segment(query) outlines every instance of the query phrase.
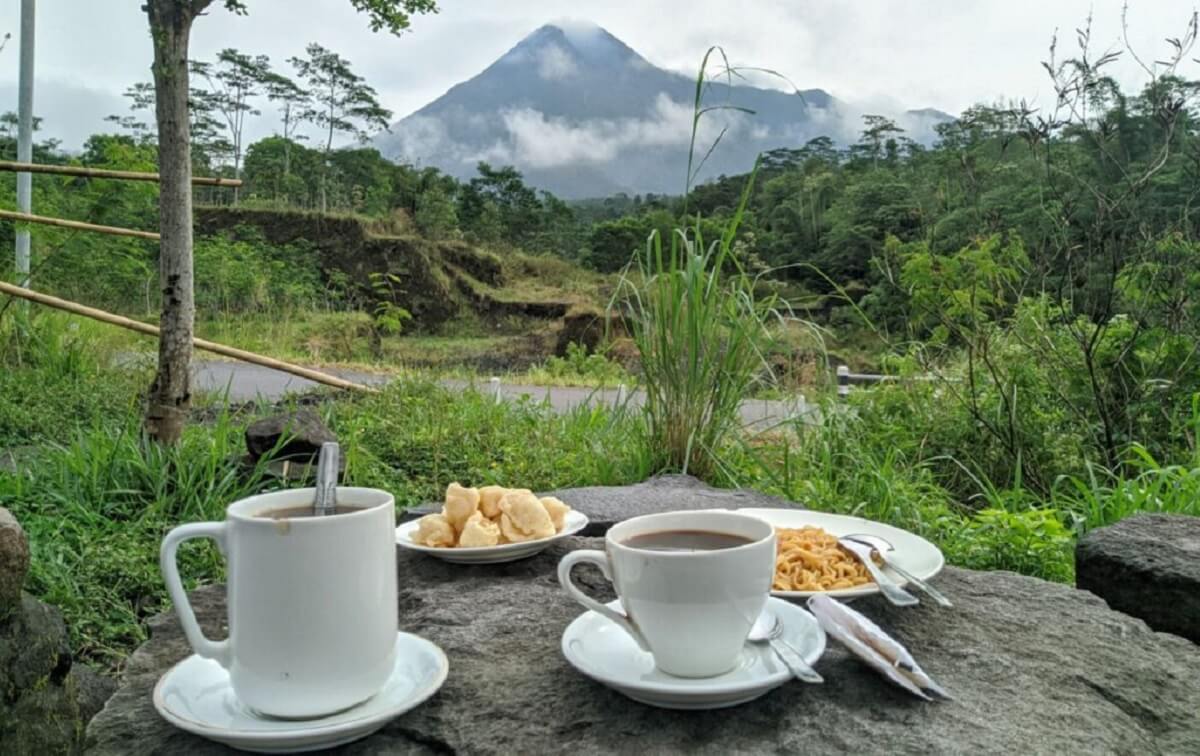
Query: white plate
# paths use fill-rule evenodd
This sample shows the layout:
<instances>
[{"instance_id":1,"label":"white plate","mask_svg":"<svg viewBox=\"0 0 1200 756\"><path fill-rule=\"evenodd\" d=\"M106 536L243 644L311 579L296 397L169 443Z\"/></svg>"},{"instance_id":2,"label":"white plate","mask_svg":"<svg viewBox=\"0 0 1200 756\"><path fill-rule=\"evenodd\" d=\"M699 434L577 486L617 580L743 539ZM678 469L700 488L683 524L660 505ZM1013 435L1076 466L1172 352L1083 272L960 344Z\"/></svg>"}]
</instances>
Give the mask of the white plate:
<instances>
[{"instance_id":1,"label":"white plate","mask_svg":"<svg viewBox=\"0 0 1200 756\"><path fill-rule=\"evenodd\" d=\"M927 580L940 572L944 566L944 557L936 546L920 536L896 527L852 516L797 509L745 508L736 511L765 520L776 528L798 528L806 526L820 527L832 535L869 534L884 537L895 549L887 555L920 579ZM816 592L810 591L772 591L773 596L792 599L806 598L818 593L836 598L850 599L879 593L877 585L873 582L856 588ZM907 581L884 566L884 572L899 585L906 585Z\"/></svg>"},{"instance_id":2,"label":"white plate","mask_svg":"<svg viewBox=\"0 0 1200 756\"><path fill-rule=\"evenodd\" d=\"M641 650L630 636L610 620L589 610L570 623L562 636L562 650L568 662L583 674L641 703L670 709L710 709L730 707L756 699L791 679L791 673L767 644L747 644L735 669L719 676L695 679L672 676L657 670L650 654ZM809 664L816 663L825 649L826 637L813 616L802 607L772 598L768 603L785 627L782 639L794 647ZM608 606L620 610L620 601L613 601Z\"/></svg>"},{"instance_id":3,"label":"white plate","mask_svg":"<svg viewBox=\"0 0 1200 756\"><path fill-rule=\"evenodd\" d=\"M266 717L251 710L239 701L232 690L228 672L216 662L193 655L171 668L159 681L154 690L153 702L160 715L174 726L238 749L263 753L291 753L330 748L348 743L375 732L392 719L417 706L435 693L446 679L449 667L446 656L435 644L409 633L399 632L396 644L396 659L392 674L381 691L362 704L329 716L311 720L286 720Z\"/></svg>"},{"instance_id":4,"label":"white plate","mask_svg":"<svg viewBox=\"0 0 1200 756\"><path fill-rule=\"evenodd\" d=\"M450 548L431 547L414 543L413 538L419 526L417 520L404 523L396 528L396 541L399 546L424 553L453 563L476 564L490 564L514 561L532 556L542 551L556 541L582 531L588 523L588 517L573 509L566 512L563 530L550 537L526 542L504 544L488 547Z\"/></svg>"}]
</instances>

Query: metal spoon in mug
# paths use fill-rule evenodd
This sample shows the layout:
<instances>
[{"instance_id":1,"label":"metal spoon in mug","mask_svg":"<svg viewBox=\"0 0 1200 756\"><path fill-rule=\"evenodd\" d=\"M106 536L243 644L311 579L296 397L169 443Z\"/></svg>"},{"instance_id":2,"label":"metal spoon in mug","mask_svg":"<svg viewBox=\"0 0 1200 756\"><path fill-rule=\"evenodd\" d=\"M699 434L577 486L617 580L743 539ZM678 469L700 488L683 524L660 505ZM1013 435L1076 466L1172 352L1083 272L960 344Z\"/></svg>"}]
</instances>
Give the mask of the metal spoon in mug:
<instances>
[{"instance_id":1,"label":"metal spoon in mug","mask_svg":"<svg viewBox=\"0 0 1200 756\"><path fill-rule=\"evenodd\" d=\"M838 541L841 546L855 555L864 566L877 585L881 593L893 604L899 606L911 606L919 603L919 599L906 591L884 574L875 564L872 555L874 548L844 537L839 537Z\"/></svg>"},{"instance_id":2,"label":"metal spoon in mug","mask_svg":"<svg viewBox=\"0 0 1200 756\"><path fill-rule=\"evenodd\" d=\"M340 449L337 442L327 442L322 444L318 459L313 510L314 516L324 516L336 514L337 498L337 489Z\"/></svg>"},{"instance_id":3,"label":"metal spoon in mug","mask_svg":"<svg viewBox=\"0 0 1200 756\"><path fill-rule=\"evenodd\" d=\"M799 679L811 683L823 683L823 679L810 665L806 663L800 654L782 639L784 625L774 613L764 608L752 626L748 639L751 643L760 644L766 643L787 667L792 674Z\"/></svg>"},{"instance_id":4,"label":"metal spoon in mug","mask_svg":"<svg viewBox=\"0 0 1200 756\"><path fill-rule=\"evenodd\" d=\"M945 607L952 607L950 600L926 582L899 565L894 558L888 557L888 552L894 551L894 546L884 538L869 534L850 534L842 537L845 539L861 543L875 550L886 565L914 586L928 594L938 604Z\"/></svg>"}]
</instances>

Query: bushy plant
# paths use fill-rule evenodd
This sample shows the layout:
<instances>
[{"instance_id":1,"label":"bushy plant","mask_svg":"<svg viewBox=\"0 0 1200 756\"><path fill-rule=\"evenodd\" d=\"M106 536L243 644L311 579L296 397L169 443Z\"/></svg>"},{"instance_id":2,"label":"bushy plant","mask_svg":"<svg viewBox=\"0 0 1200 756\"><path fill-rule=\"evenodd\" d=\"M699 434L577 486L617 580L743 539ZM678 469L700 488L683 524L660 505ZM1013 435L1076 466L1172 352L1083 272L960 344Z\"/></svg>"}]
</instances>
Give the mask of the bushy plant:
<instances>
[{"instance_id":1,"label":"bushy plant","mask_svg":"<svg viewBox=\"0 0 1200 756\"><path fill-rule=\"evenodd\" d=\"M719 466L720 449L741 426L740 405L753 386L766 372L765 349L771 337L767 324L777 315L772 299L759 300L752 278L742 271L732 253L739 215L734 216L722 237L707 244L698 225L690 230L678 229L665 241L655 232L638 260L637 278L622 276L616 304L623 313L639 353L641 387L644 391L649 448L656 450L662 467L708 478ZM749 195L748 185L742 204Z\"/></svg>"},{"instance_id":2,"label":"bushy plant","mask_svg":"<svg viewBox=\"0 0 1200 756\"><path fill-rule=\"evenodd\" d=\"M552 383L582 383L590 385L612 385L630 379L623 367L618 363L611 360L603 353L597 352L590 353L584 345L574 342L567 345L567 354L562 357L553 356L547 359L544 365L531 371L530 378L535 381L544 381Z\"/></svg>"}]
</instances>

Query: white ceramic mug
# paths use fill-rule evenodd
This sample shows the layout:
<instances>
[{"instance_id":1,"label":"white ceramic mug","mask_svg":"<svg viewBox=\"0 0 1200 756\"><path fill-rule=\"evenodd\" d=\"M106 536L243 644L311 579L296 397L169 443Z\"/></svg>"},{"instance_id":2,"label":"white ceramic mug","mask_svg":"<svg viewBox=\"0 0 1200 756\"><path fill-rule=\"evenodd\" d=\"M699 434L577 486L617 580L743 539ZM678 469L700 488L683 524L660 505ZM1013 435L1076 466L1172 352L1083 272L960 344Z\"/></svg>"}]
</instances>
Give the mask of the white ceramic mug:
<instances>
[{"instance_id":1,"label":"white ceramic mug","mask_svg":"<svg viewBox=\"0 0 1200 756\"><path fill-rule=\"evenodd\" d=\"M368 699L382 688L393 669L398 627L394 498L384 490L338 487L337 506L357 507L358 511L327 516L275 519L259 516L273 510L312 506L314 489L296 489L254 496L229 505L224 523L191 523L173 529L162 542L159 565L189 643L199 656L215 660L228 670L234 692L243 703L262 714L286 718L312 718L343 710ZM228 562L227 595L229 638L218 642L203 637L177 572L176 551L182 540L206 536L219 542Z\"/></svg>"},{"instance_id":2,"label":"white ceramic mug","mask_svg":"<svg viewBox=\"0 0 1200 756\"><path fill-rule=\"evenodd\" d=\"M613 621L654 657L655 665L663 672L682 677L707 677L722 674L735 667L752 625L765 606L773 578L777 542L773 528L762 520L723 509L661 513L631 518L608 529L604 551L578 550L565 555L557 568L560 584L577 602ZM748 538L746 545L703 551L663 551L634 548L626 543L637 536L668 531L704 531ZM625 613L621 614L583 593L570 579L571 568L580 563L595 564L612 583Z\"/></svg>"}]
</instances>

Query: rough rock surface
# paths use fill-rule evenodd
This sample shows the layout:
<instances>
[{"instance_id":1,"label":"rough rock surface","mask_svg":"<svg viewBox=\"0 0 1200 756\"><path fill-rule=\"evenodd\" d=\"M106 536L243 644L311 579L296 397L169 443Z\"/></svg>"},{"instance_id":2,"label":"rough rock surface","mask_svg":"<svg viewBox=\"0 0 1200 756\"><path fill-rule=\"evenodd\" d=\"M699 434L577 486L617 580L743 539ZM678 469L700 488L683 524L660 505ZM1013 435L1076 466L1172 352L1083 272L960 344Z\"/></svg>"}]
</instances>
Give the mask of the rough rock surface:
<instances>
[{"instance_id":1,"label":"rough rock surface","mask_svg":"<svg viewBox=\"0 0 1200 756\"><path fill-rule=\"evenodd\" d=\"M284 436L289 438L273 457L277 459L293 459L307 461L318 454L323 443L338 441L333 433L313 410L305 408L292 413L283 413L258 420L248 426L245 433L246 446L251 458L255 460L272 451Z\"/></svg>"},{"instance_id":2,"label":"rough rock surface","mask_svg":"<svg viewBox=\"0 0 1200 756\"><path fill-rule=\"evenodd\" d=\"M0 507L0 618L4 617L9 610L20 602L22 589L29 565L29 548L26 536L19 523L7 509Z\"/></svg>"},{"instance_id":3,"label":"rough rock surface","mask_svg":"<svg viewBox=\"0 0 1200 756\"><path fill-rule=\"evenodd\" d=\"M97 708L95 700L99 695L106 695L112 685L82 668L73 669L66 627L58 610L25 594L0 625L0 753L23 754L64 753L77 751L81 745L85 722ZM86 685L86 694L80 695Z\"/></svg>"},{"instance_id":4,"label":"rough rock surface","mask_svg":"<svg viewBox=\"0 0 1200 756\"><path fill-rule=\"evenodd\" d=\"M438 642L450 658L450 675L443 689L423 705L391 722L375 736L339 750L347 754L422 753L857 753L1200 753L1200 649L1179 637L1153 632L1141 621L1116 612L1090 593L1008 573L985 573L949 568L936 581L956 604L948 610L929 605L900 610L874 598L855 605L908 645L925 669L957 697L953 702L927 705L890 686L842 650L832 647L816 666L827 681L822 687L791 683L754 702L731 709L702 712L666 711L638 704L576 673L559 653L560 632L582 610L561 592L554 573L557 562L568 549L601 547L600 538L568 538L528 561L488 566L453 565L406 551L400 554L400 627ZM154 619L151 640L130 657L123 686L88 728L89 753L126 754L134 742L139 753L223 753L224 748L171 728L153 709L150 692L159 676L190 652L173 614ZM220 637L225 618L223 588L207 587L192 593L192 605L210 637ZM598 595L612 596L599 573L582 567L576 577Z\"/></svg>"},{"instance_id":5,"label":"rough rock surface","mask_svg":"<svg viewBox=\"0 0 1200 756\"><path fill-rule=\"evenodd\" d=\"M693 477L684 475L661 475L636 485L617 487L584 487L548 492L558 497L589 517L589 525L581 535L602 535L614 524L631 517L663 511L753 507L770 508L794 508L798 506L785 500L747 489L739 490L715 489ZM398 518L403 521L441 510L442 505L438 503L410 509Z\"/></svg>"},{"instance_id":6,"label":"rough rock surface","mask_svg":"<svg viewBox=\"0 0 1200 756\"><path fill-rule=\"evenodd\" d=\"M1155 629L1180 635L1200 644L1200 518L1185 515L1146 514L1129 517L1110 526L1093 530L1083 536L1076 547L1076 585L1103 598L1112 608L1143 619Z\"/></svg>"}]
</instances>

